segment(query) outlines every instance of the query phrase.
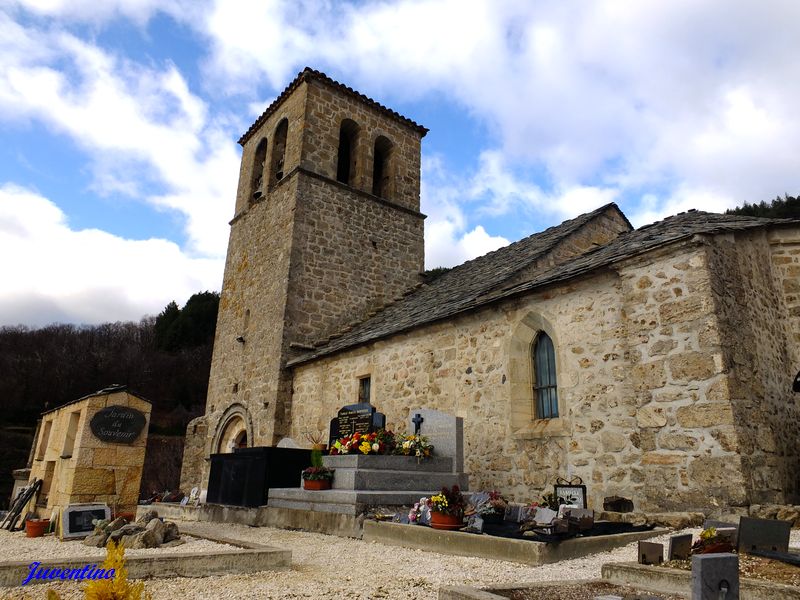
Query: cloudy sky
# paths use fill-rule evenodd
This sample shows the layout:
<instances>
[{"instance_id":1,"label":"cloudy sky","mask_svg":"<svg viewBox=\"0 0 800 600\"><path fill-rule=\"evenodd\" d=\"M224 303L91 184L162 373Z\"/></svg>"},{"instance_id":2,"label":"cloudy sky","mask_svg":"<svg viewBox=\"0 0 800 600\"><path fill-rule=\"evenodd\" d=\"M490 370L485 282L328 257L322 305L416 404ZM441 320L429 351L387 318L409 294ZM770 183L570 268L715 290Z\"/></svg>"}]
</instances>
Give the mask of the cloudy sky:
<instances>
[{"instance_id":1,"label":"cloudy sky","mask_svg":"<svg viewBox=\"0 0 800 600\"><path fill-rule=\"evenodd\" d=\"M798 0L694 0L500 1L424 0L388 2L168 0L0 0L0 325L137 320L144 314L156 314L172 299L182 304L194 291L219 290L238 174L238 137L303 67L312 65L431 129L423 144L422 210L426 213L426 267L456 264L610 201L617 202L636 226L690 208L715 210L800 192L800 8Z\"/></svg>"}]
</instances>

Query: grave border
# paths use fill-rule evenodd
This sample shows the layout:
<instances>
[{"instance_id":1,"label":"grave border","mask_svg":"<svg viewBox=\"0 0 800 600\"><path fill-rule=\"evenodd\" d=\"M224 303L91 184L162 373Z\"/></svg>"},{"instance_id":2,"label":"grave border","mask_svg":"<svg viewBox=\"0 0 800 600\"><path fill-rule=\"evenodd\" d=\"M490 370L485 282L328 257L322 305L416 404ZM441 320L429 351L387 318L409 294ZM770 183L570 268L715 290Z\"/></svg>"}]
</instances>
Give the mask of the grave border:
<instances>
[{"instance_id":1,"label":"grave border","mask_svg":"<svg viewBox=\"0 0 800 600\"><path fill-rule=\"evenodd\" d=\"M177 552L173 554L161 554L150 556L130 556L125 559L129 579L169 578L174 577L203 577L230 574L239 574L270 570L283 570L292 568L292 551L259 544L193 532L191 527L183 526L181 533L189 536L225 544L236 546L236 550L227 550L215 552ZM29 575L31 561L0 561L0 588L21 587L21 582ZM92 548L103 553L93 556L38 560L43 568L55 568L68 569L81 568L88 564L101 564L105 559L105 550ZM32 584L50 584L60 580L42 580L32 579L25 587Z\"/></svg>"}]
</instances>

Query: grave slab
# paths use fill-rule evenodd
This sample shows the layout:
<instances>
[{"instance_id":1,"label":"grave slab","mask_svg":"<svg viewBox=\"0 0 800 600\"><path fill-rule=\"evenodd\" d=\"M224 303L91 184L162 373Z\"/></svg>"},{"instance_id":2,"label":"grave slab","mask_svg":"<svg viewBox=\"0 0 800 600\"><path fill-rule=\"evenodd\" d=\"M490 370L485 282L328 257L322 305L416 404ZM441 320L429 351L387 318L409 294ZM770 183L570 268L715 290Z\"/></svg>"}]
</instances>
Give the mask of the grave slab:
<instances>
[{"instance_id":1,"label":"grave slab","mask_svg":"<svg viewBox=\"0 0 800 600\"><path fill-rule=\"evenodd\" d=\"M739 565L738 556L726 553L710 553L692 556L691 586L692 600L717 600L721 598L739 598Z\"/></svg>"},{"instance_id":2,"label":"grave slab","mask_svg":"<svg viewBox=\"0 0 800 600\"><path fill-rule=\"evenodd\" d=\"M788 548L791 528L791 522L772 519L761 519L746 517L740 517L738 546L739 552L747 552L755 550L763 550L781 552L788 552Z\"/></svg>"}]
</instances>

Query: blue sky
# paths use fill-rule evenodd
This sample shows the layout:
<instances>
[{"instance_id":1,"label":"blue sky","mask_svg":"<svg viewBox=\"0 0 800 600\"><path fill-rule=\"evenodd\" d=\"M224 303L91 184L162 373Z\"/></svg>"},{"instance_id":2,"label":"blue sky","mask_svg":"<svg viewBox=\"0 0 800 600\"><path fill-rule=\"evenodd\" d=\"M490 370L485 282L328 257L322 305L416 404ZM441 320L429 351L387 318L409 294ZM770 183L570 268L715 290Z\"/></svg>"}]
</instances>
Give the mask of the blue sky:
<instances>
[{"instance_id":1,"label":"blue sky","mask_svg":"<svg viewBox=\"0 0 800 600\"><path fill-rule=\"evenodd\" d=\"M712 0L559 2L419 0L388 2L235 2L187 0L0 0L0 325L131 320L159 312L171 299L183 303L194 291L219 290L239 168L238 137L300 70L311 65L431 129L423 144L422 210L426 213L426 266L454 265L613 200L618 203L636 226L691 208L711 211L800 192L800 3L790 0L749 3Z\"/></svg>"}]
</instances>

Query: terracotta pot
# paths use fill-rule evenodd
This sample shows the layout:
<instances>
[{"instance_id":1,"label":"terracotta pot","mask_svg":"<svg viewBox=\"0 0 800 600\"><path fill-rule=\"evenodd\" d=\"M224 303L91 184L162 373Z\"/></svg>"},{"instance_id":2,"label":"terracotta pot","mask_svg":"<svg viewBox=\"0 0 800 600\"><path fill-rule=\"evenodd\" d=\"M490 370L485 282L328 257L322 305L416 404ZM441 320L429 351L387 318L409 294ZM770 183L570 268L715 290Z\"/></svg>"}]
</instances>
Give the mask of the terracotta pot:
<instances>
[{"instance_id":1,"label":"terracotta pot","mask_svg":"<svg viewBox=\"0 0 800 600\"><path fill-rule=\"evenodd\" d=\"M303 485L304 489L309 490L315 490L315 491L331 489L331 479L321 479L315 480L303 479Z\"/></svg>"},{"instance_id":2,"label":"terracotta pot","mask_svg":"<svg viewBox=\"0 0 800 600\"><path fill-rule=\"evenodd\" d=\"M49 527L50 521L49 519L30 519L26 521L26 537L41 537Z\"/></svg>"},{"instance_id":3,"label":"terracotta pot","mask_svg":"<svg viewBox=\"0 0 800 600\"><path fill-rule=\"evenodd\" d=\"M459 516L431 511L431 517L430 524L432 528L444 530L456 530L463 527L463 518Z\"/></svg>"},{"instance_id":4,"label":"terracotta pot","mask_svg":"<svg viewBox=\"0 0 800 600\"><path fill-rule=\"evenodd\" d=\"M327 445L322 443L318 443L320 444L313 444L311 448L313 450L318 450L324 452L327 450Z\"/></svg>"},{"instance_id":5,"label":"terracotta pot","mask_svg":"<svg viewBox=\"0 0 800 600\"><path fill-rule=\"evenodd\" d=\"M733 551L733 547L731 543L727 541L723 541L719 542L715 542L702 547L694 552L698 554L721 553L727 553Z\"/></svg>"}]
</instances>

